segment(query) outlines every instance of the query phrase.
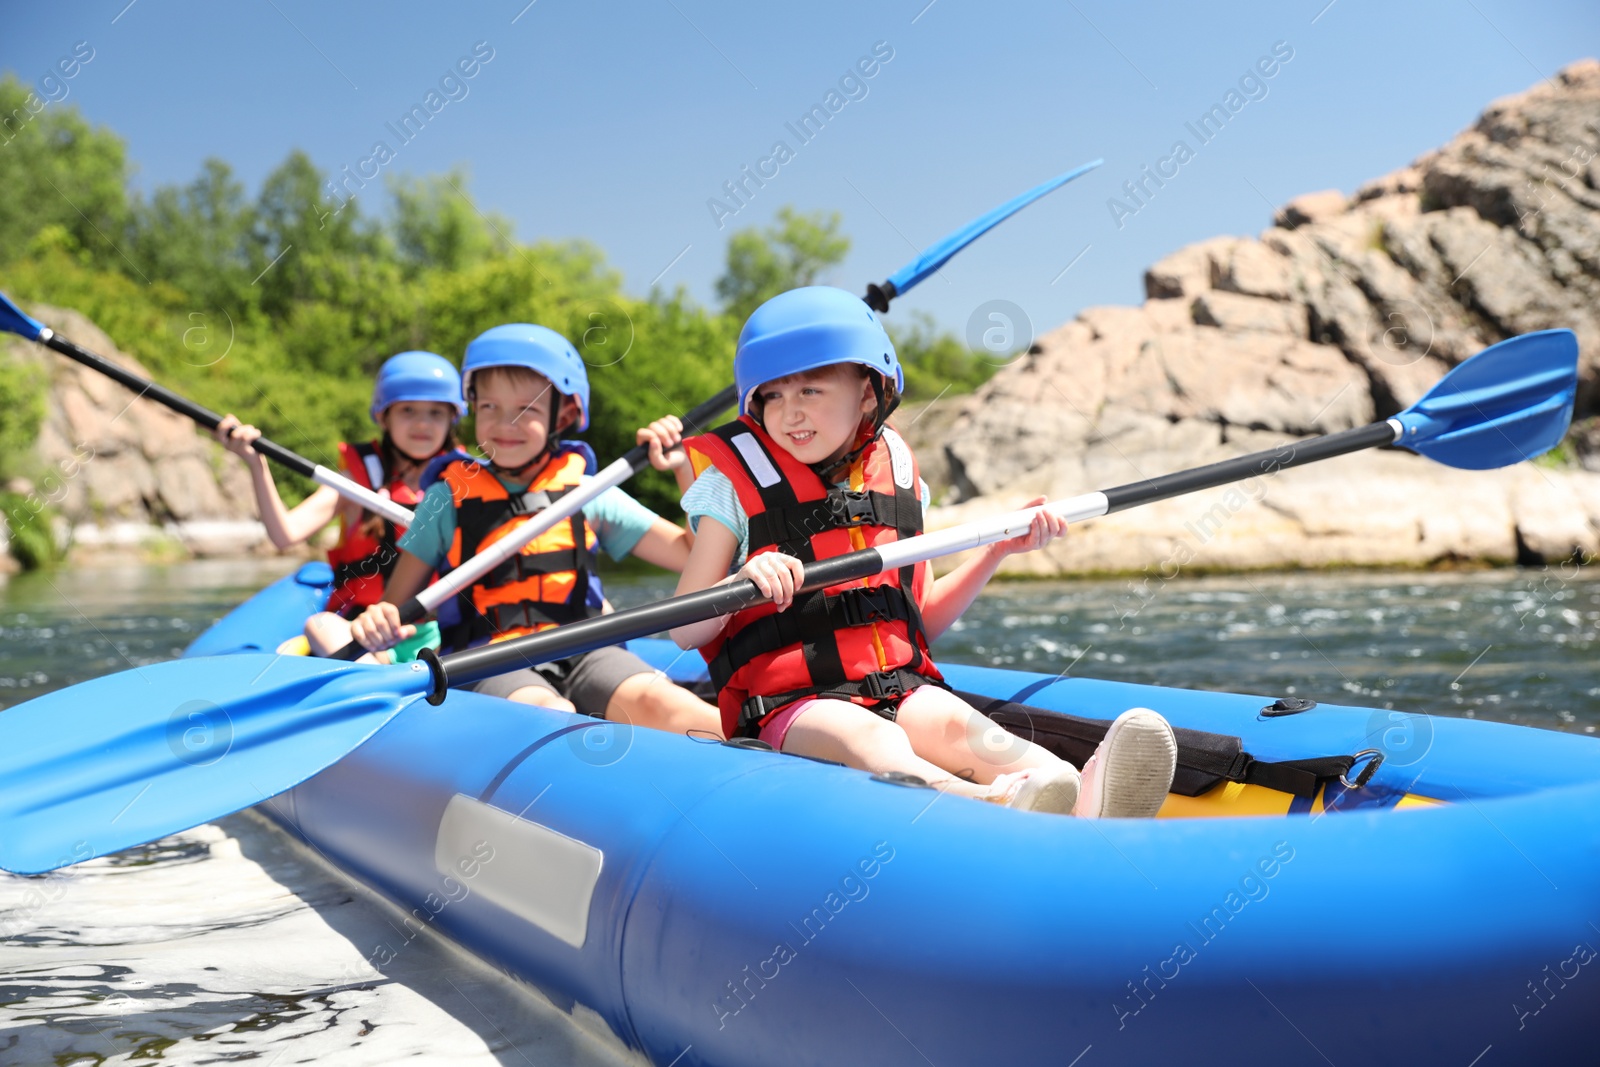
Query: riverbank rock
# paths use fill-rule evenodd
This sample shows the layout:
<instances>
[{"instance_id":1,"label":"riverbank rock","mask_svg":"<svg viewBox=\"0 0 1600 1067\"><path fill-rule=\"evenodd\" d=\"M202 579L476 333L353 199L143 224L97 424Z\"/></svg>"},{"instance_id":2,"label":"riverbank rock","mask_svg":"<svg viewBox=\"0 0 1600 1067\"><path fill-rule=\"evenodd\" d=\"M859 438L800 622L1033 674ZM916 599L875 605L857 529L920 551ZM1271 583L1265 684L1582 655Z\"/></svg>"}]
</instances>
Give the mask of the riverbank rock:
<instances>
[{"instance_id":1,"label":"riverbank rock","mask_svg":"<svg viewBox=\"0 0 1600 1067\"><path fill-rule=\"evenodd\" d=\"M1094 307L1039 340L928 434L909 429L915 446L942 454L926 467L945 476L931 526L944 526L1043 494L1055 498L1113 486L1387 418L1412 404L1448 369L1491 343L1552 326L1574 329L1581 345L1578 418L1600 413L1600 62L1587 59L1520 95L1497 101L1450 144L1347 195L1329 190L1292 199L1258 238L1218 237L1179 250L1148 269L1143 307ZM1600 474L1562 456L1496 472L1459 472L1398 451L1362 453L1084 523L1058 548L1008 559L1007 570L1032 574L1353 565L1424 565L1460 560L1531 562L1600 554ZM1564 453L1595 466L1594 423L1583 423Z\"/></svg>"},{"instance_id":2,"label":"riverbank rock","mask_svg":"<svg viewBox=\"0 0 1600 1067\"><path fill-rule=\"evenodd\" d=\"M8 487L30 503L47 503L55 516L54 537L75 554L121 551L214 555L249 551L265 545L265 533L256 516L249 475L244 466L197 429L191 421L95 372L41 347L9 337L9 358L17 365L36 368L46 381L45 416L27 474ZM147 379L150 373L118 349L108 336L79 312L35 303L27 311L88 350Z\"/></svg>"}]
</instances>

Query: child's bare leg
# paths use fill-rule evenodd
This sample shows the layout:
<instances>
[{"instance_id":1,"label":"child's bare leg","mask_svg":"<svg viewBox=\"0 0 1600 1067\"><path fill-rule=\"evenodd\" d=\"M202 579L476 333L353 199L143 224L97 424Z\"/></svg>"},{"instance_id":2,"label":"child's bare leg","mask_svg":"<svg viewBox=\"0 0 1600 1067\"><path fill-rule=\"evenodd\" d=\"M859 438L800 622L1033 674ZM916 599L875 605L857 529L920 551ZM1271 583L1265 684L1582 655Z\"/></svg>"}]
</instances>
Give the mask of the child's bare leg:
<instances>
[{"instance_id":1,"label":"child's bare leg","mask_svg":"<svg viewBox=\"0 0 1600 1067\"><path fill-rule=\"evenodd\" d=\"M790 725L782 746L785 752L831 760L875 773L898 772L918 776L940 790L968 797L984 798L989 792L984 786L965 781L917 755L905 730L865 708L844 700L820 699L813 702Z\"/></svg>"},{"instance_id":2,"label":"child's bare leg","mask_svg":"<svg viewBox=\"0 0 1600 1067\"><path fill-rule=\"evenodd\" d=\"M604 714L607 720L682 734L710 735L721 739L722 730L719 710L673 682L659 671L632 675L619 684L607 704Z\"/></svg>"},{"instance_id":3,"label":"child's bare leg","mask_svg":"<svg viewBox=\"0 0 1600 1067\"><path fill-rule=\"evenodd\" d=\"M922 758L950 772L981 784L990 784L997 776L1028 769L1057 769L1066 762L1043 747L1012 734L949 691L930 684L914 691L901 702L895 722L904 730L913 751Z\"/></svg>"},{"instance_id":4,"label":"child's bare leg","mask_svg":"<svg viewBox=\"0 0 1600 1067\"><path fill-rule=\"evenodd\" d=\"M332 612L319 612L308 619L303 630L313 656L326 657L348 644L351 639L351 630L349 621ZM364 663L387 663L391 659L386 651L376 657L371 653L366 653L353 662Z\"/></svg>"},{"instance_id":5,"label":"child's bare leg","mask_svg":"<svg viewBox=\"0 0 1600 1067\"><path fill-rule=\"evenodd\" d=\"M511 691L505 698L513 702L544 707L555 710L575 713L576 709L573 704L547 687L534 685L520 687Z\"/></svg>"},{"instance_id":6,"label":"child's bare leg","mask_svg":"<svg viewBox=\"0 0 1600 1067\"><path fill-rule=\"evenodd\" d=\"M539 706L559 711L572 712L576 710L572 702L559 694L549 680L532 668L519 668L482 680L469 687L477 693L498 697L518 703Z\"/></svg>"}]
</instances>

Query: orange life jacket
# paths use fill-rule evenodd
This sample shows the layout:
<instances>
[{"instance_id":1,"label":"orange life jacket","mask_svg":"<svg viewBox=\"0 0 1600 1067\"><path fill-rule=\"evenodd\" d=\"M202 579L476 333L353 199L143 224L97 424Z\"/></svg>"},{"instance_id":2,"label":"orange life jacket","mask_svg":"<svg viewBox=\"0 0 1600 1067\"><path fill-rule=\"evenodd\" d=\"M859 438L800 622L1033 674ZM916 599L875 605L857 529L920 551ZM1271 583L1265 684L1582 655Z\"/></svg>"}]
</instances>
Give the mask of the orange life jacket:
<instances>
[{"instance_id":1,"label":"orange life jacket","mask_svg":"<svg viewBox=\"0 0 1600 1067\"><path fill-rule=\"evenodd\" d=\"M717 638L701 649L715 683L726 736L755 736L764 722L784 706L811 695L849 699L893 720L900 696L921 684L944 684L930 657L919 608L930 576L927 565L912 565L862 580L801 594L784 613L766 603L734 614ZM923 521L918 470L912 452L892 429L885 428L850 467L848 489L825 485L815 472L776 444L754 420L747 416L685 442L699 467L709 463L730 479L749 520L749 556L780 550L809 563L920 534Z\"/></svg>"},{"instance_id":2,"label":"orange life jacket","mask_svg":"<svg viewBox=\"0 0 1600 1067\"><path fill-rule=\"evenodd\" d=\"M350 608L363 608L381 600L385 584L398 558L397 542L406 530L384 519L382 535L375 537L360 529L372 514L363 510L353 522L341 516L340 540L327 554L334 573L334 587L327 606L328 611L342 612ZM390 480L382 465L380 447L377 442L354 444L340 442L339 447L342 467L354 481L368 489L385 490L394 502L408 508L415 508L422 495L397 478Z\"/></svg>"},{"instance_id":3,"label":"orange life jacket","mask_svg":"<svg viewBox=\"0 0 1600 1067\"><path fill-rule=\"evenodd\" d=\"M444 647L451 649L504 640L600 614L602 594L595 571L598 540L580 512L537 537L438 612ZM449 485L456 510L456 528L441 576L510 534L525 521L578 486L589 462L584 452L564 450L553 457L522 492L512 495L486 466L469 459L455 459L437 475Z\"/></svg>"}]
</instances>

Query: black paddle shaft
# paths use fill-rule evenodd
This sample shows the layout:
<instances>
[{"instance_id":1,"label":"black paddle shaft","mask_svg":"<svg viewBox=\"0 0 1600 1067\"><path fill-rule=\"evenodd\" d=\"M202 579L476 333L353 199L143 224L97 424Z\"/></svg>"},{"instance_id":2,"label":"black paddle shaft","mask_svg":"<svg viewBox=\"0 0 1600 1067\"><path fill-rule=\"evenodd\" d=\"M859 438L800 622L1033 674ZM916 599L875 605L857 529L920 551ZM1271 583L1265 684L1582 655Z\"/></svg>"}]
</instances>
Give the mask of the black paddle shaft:
<instances>
[{"instance_id":1,"label":"black paddle shaft","mask_svg":"<svg viewBox=\"0 0 1600 1067\"><path fill-rule=\"evenodd\" d=\"M45 343L50 348L116 381L143 397L147 397L191 419L206 429L215 431L221 420L221 416L153 382L144 379L56 334L52 333ZM263 437L252 442L253 449L264 456L306 477L312 477L317 467L315 463Z\"/></svg>"},{"instance_id":2,"label":"black paddle shaft","mask_svg":"<svg viewBox=\"0 0 1600 1067\"><path fill-rule=\"evenodd\" d=\"M1272 449L1105 490L1108 514L1129 508L1258 476L1268 475L1280 470L1392 443L1396 437L1395 427L1386 421L1297 442L1289 442Z\"/></svg>"},{"instance_id":3,"label":"black paddle shaft","mask_svg":"<svg viewBox=\"0 0 1600 1067\"><path fill-rule=\"evenodd\" d=\"M721 616L768 602L753 581L746 579L632 609L613 615L596 617L524 637L454 653L441 659L423 655L435 672L436 689L428 699L435 704L443 700L445 688L465 686L511 670L579 655L596 649ZM813 590L880 574L884 565L877 550L868 548L804 566L803 590Z\"/></svg>"},{"instance_id":4,"label":"black paddle shaft","mask_svg":"<svg viewBox=\"0 0 1600 1067\"><path fill-rule=\"evenodd\" d=\"M423 654L434 673L435 687L429 701L442 702L446 687L461 687L522 666L533 666L738 611L767 601L752 582L745 580L559 628L438 658ZM1107 513L1394 442L1396 430L1390 423L1380 422L1169 475L1106 490ZM883 559L875 549L867 549L806 565L802 589L811 590L880 574Z\"/></svg>"},{"instance_id":5,"label":"black paddle shaft","mask_svg":"<svg viewBox=\"0 0 1600 1067\"><path fill-rule=\"evenodd\" d=\"M736 385L730 385L708 400L691 409L681 420L685 437L697 435L711 428L716 418L737 402L738 394ZM635 446L622 456L635 474L641 472L649 461L648 445L639 444Z\"/></svg>"}]
</instances>

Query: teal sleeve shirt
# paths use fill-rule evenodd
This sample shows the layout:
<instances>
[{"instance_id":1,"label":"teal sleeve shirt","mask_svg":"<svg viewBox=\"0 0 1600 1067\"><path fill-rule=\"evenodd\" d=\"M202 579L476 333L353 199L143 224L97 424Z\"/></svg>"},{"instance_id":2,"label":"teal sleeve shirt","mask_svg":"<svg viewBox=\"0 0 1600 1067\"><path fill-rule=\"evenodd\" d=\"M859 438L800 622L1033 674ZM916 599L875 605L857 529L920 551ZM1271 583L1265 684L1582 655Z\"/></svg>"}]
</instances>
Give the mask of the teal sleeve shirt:
<instances>
[{"instance_id":1,"label":"teal sleeve shirt","mask_svg":"<svg viewBox=\"0 0 1600 1067\"><path fill-rule=\"evenodd\" d=\"M614 560L620 560L630 554L658 516L617 487L603 492L582 509L585 520L594 532L601 548ZM445 562L456 530L456 512L448 483L440 481L429 487L415 510L415 521L397 543L399 547L436 568ZM509 490L520 491L521 487L501 481Z\"/></svg>"}]
</instances>

